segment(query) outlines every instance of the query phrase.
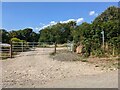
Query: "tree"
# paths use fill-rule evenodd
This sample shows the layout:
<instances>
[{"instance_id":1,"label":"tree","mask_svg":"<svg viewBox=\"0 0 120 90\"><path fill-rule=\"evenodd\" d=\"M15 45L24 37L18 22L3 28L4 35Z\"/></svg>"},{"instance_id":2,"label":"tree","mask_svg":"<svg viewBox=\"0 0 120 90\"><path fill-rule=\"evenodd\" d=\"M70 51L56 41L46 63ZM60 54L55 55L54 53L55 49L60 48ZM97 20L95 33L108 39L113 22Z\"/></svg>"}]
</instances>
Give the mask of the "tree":
<instances>
[{"instance_id":1,"label":"tree","mask_svg":"<svg viewBox=\"0 0 120 90\"><path fill-rule=\"evenodd\" d=\"M28 42L38 42L39 36L39 34L34 32L31 28L26 28L22 30L12 31L10 31L9 34L10 39L13 38L18 38L22 40L24 40Z\"/></svg>"},{"instance_id":2,"label":"tree","mask_svg":"<svg viewBox=\"0 0 120 90\"><path fill-rule=\"evenodd\" d=\"M2 41L1 39L2 43L10 43L9 40L10 40L9 37L10 39L9 34L5 29L0 29L0 34Z\"/></svg>"},{"instance_id":3,"label":"tree","mask_svg":"<svg viewBox=\"0 0 120 90\"><path fill-rule=\"evenodd\" d=\"M76 22L71 21L67 23L58 23L55 25L50 26L44 29L40 30L40 37L39 41L44 42L54 42L61 43L65 43L69 40L72 41L73 39L72 35L72 31L74 27L72 27L76 25Z\"/></svg>"}]
</instances>

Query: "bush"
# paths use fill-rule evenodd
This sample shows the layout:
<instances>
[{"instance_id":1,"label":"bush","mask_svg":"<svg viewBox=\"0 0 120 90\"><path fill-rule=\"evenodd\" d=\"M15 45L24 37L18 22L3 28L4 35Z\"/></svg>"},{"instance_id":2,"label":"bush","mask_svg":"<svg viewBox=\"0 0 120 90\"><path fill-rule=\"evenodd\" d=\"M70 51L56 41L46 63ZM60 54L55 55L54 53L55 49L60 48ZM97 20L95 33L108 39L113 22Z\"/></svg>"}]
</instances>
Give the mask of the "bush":
<instances>
[{"instance_id":1,"label":"bush","mask_svg":"<svg viewBox=\"0 0 120 90\"><path fill-rule=\"evenodd\" d=\"M14 42L21 42L21 40L17 38L12 38L11 41Z\"/></svg>"},{"instance_id":2,"label":"bush","mask_svg":"<svg viewBox=\"0 0 120 90\"><path fill-rule=\"evenodd\" d=\"M29 50L29 46L25 40L21 40L17 38L13 38L11 39L13 47L13 51L18 52L22 51L26 51ZM23 48L22 49L22 47L23 47Z\"/></svg>"},{"instance_id":3,"label":"bush","mask_svg":"<svg viewBox=\"0 0 120 90\"><path fill-rule=\"evenodd\" d=\"M93 50L92 53L93 56L99 57L103 57L105 54L103 50L101 49L96 49L98 50Z\"/></svg>"}]
</instances>

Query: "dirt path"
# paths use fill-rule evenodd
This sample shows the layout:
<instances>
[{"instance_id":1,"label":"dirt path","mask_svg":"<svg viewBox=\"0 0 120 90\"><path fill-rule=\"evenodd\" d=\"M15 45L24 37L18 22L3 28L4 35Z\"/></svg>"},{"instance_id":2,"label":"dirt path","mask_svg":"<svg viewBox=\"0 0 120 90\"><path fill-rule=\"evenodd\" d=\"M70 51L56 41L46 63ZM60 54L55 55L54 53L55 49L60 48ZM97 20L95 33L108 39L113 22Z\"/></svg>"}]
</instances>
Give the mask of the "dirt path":
<instances>
[{"instance_id":1,"label":"dirt path","mask_svg":"<svg viewBox=\"0 0 120 90\"><path fill-rule=\"evenodd\" d=\"M25 52L19 55L15 58L2 61L2 75L3 87L7 87L13 88L17 87L18 88L24 88L24 87L28 88L32 88L51 87L80 87L84 88L89 87L118 87L118 81L117 83L118 78L118 74L117 71L111 72L106 72L102 70L98 67L96 68L95 66L88 64L85 62L76 61L74 62L63 62L55 60L49 57L49 53L53 51L53 49L51 48L45 48L47 49L40 48L36 48L36 50L35 51Z\"/></svg>"},{"instance_id":2,"label":"dirt path","mask_svg":"<svg viewBox=\"0 0 120 90\"><path fill-rule=\"evenodd\" d=\"M48 87L59 88L69 88L67 87L72 88L118 88L118 77L117 79L118 75L116 70L115 72L104 73L95 75L82 75L75 77L66 78L61 80L57 80L53 82L46 85L44 85L44 87Z\"/></svg>"}]
</instances>

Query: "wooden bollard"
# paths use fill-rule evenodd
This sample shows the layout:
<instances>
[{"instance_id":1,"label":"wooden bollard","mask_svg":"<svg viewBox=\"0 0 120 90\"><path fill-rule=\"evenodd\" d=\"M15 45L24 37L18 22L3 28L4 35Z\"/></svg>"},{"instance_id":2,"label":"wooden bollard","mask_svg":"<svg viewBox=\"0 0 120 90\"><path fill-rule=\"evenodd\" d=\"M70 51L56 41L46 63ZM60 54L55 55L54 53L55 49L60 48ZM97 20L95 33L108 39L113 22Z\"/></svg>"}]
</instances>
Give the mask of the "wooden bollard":
<instances>
[{"instance_id":1,"label":"wooden bollard","mask_svg":"<svg viewBox=\"0 0 120 90\"><path fill-rule=\"evenodd\" d=\"M10 43L10 58L12 58L12 40Z\"/></svg>"},{"instance_id":2,"label":"wooden bollard","mask_svg":"<svg viewBox=\"0 0 120 90\"><path fill-rule=\"evenodd\" d=\"M56 51L57 43L55 41L55 49L54 53L56 53Z\"/></svg>"}]
</instances>

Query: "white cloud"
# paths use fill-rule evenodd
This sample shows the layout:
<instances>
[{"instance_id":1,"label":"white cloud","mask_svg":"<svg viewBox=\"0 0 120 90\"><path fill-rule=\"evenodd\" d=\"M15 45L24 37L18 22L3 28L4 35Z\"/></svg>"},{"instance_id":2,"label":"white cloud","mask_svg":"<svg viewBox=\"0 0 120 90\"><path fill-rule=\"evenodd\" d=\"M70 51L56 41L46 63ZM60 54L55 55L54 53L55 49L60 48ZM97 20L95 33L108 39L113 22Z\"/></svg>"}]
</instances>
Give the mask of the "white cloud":
<instances>
[{"instance_id":1,"label":"white cloud","mask_svg":"<svg viewBox=\"0 0 120 90\"><path fill-rule=\"evenodd\" d=\"M51 25L45 25L39 28L40 30L48 27L49 26Z\"/></svg>"},{"instance_id":2,"label":"white cloud","mask_svg":"<svg viewBox=\"0 0 120 90\"><path fill-rule=\"evenodd\" d=\"M71 21L77 21L74 19L69 19L65 21L60 21L60 23L67 23Z\"/></svg>"},{"instance_id":3,"label":"white cloud","mask_svg":"<svg viewBox=\"0 0 120 90\"><path fill-rule=\"evenodd\" d=\"M64 21L60 21L60 23L67 23L71 21L76 21L77 25L83 22L84 20L84 18L80 18L76 19L69 19ZM35 29L40 30L46 28L49 26L56 25L58 23L54 21L51 21L50 23L46 25L44 23L43 26L39 27L38 29L38 27Z\"/></svg>"},{"instance_id":4,"label":"white cloud","mask_svg":"<svg viewBox=\"0 0 120 90\"><path fill-rule=\"evenodd\" d=\"M91 16L99 16L97 15L99 14L94 11L90 11L89 14Z\"/></svg>"},{"instance_id":5,"label":"white cloud","mask_svg":"<svg viewBox=\"0 0 120 90\"><path fill-rule=\"evenodd\" d=\"M95 14L95 11L90 11L89 14L91 16Z\"/></svg>"},{"instance_id":6,"label":"white cloud","mask_svg":"<svg viewBox=\"0 0 120 90\"><path fill-rule=\"evenodd\" d=\"M71 21L76 21L77 24L79 24L83 22L84 20L84 18L79 18L77 19L71 19L64 21L60 21L60 23L67 23Z\"/></svg>"},{"instance_id":7,"label":"white cloud","mask_svg":"<svg viewBox=\"0 0 120 90\"><path fill-rule=\"evenodd\" d=\"M84 20L84 18L78 18L76 21L77 24L79 24L83 22Z\"/></svg>"},{"instance_id":8,"label":"white cloud","mask_svg":"<svg viewBox=\"0 0 120 90\"><path fill-rule=\"evenodd\" d=\"M40 26L46 25L44 23L40 23Z\"/></svg>"},{"instance_id":9,"label":"white cloud","mask_svg":"<svg viewBox=\"0 0 120 90\"><path fill-rule=\"evenodd\" d=\"M57 24L57 22L53 21L50 22L50 23L46 25L42 23L40 23L40 26L35 28L36 31L38 31L42 29L47 28L49 26L51 26Z\"/></svg>"},{"instance_id":10,"label":"white cloud","mask_svg":"<svg viewBox=\"0 0 120 90\"><path fill-rule=\"evenodd\" d=\"M53 25L58 23L54 21L51 21L50 24Z\"/></svg>"},{"instance_id":11,"label":"white cloud","mask_svg":"<svg viewBox=\"0 0 120 90\"><path fill-rule=\"evenodd\" d=\"M42 26L38 28L39 30L49 27L47 26L51 26L57 24L57 22L53 21L50 22L50 23L46 25L44 24L42 24Z\"/></svg>"}]
</instances>

